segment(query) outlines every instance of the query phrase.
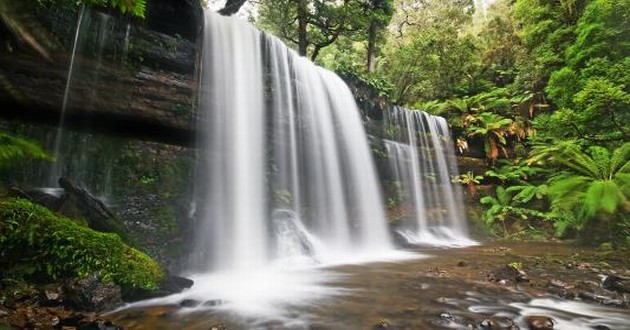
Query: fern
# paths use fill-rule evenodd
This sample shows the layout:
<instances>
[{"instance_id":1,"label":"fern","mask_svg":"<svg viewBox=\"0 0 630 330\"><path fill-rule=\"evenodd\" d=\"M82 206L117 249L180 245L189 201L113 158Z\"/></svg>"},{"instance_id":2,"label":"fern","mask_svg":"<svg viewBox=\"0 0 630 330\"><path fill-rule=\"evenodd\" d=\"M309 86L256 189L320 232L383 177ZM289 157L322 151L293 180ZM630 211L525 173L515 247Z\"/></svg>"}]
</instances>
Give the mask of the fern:
<instances>
[{"instance_id":1,"label":"fern","mask_svg":"<svg viewBox=\"0 0 630 330\"><path fill-rule=\"evenodd\" d=\"M8 167L15 161L28 157L35 159L50 161L53 160L52 156L47 153L38 145L36 143L29 140L11 135L4 132L0 132L0 168Z\"/></svg>"}]
</instances>

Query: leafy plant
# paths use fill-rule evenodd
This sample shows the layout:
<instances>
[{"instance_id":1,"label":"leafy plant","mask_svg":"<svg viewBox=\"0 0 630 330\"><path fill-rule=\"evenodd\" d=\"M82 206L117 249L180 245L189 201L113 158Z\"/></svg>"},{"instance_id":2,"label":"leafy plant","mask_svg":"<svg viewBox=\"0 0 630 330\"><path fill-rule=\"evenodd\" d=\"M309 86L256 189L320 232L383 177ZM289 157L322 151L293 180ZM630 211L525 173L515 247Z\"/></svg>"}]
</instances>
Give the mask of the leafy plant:
<instances>
[{"instance_id":1,"label":"leafy plant","mask_svg":"<svg viewBox=\"0 0 630 330\"><path fill-rule=\"evenodd\" d=\"M501 223L504 237L510 236L507 223L517 223L523 220L527 220L531 216L533 216L544 219L548 218L548 215L542 212L524 207L520 206L523 202L515 198L513 194L514 190L507 189L502 186L498 186L496 190L495 196L485 196L480 199L481 204L487 205L488 208L484 214L484 220L487 226L492 226L497 223Z\"/></svg>"},{"instance_id":2,"label":"leafy plant","mask_svg":"<svg viewBox=\"0 0 630 330\"><path fill-rule=\"evenodd\" d=\"M52 161L53 157L47 153L38 145L36 143L26 139L14 136L4 132L0 132L0 168L7 167L15 161L23 158L30 157L34 159L38 159Z\"/></svg>"},{"instance_id":3,"label":"leafy plant","mask_svg":"<svg viewBox=\"0 0 630 330\"><path fill-rule=\"evenodd\" d=\"M478 137L482 138L484 145L484 150L486 154L486 158L491 164L495 164L501 150L507 158L507 153L504 146L507 144L506 138L508 135L508 127L512 124L513 120L509 118L506 118L494 113L488 112L484 112L475 116L475 117L471 124L467 129L467 133L469 137Z\"/></svg>"},{"instance_id":4,"label":"leafy plant","mask_svg":"<svg viewBox=\"0 0 630 330\"><path fill-rule=\"evenodd\" d=\"M608 149L598 146L590 147L586 153L576 144L569 142L565 142L547 146L538 146L533 152L529 162L548 162L562 170L548 180L550 195L553 210L558 213L568 214L571 218L568 224L559 224L563 230L573 227L579 230L583 229L586 221L596 218L598 214L603 213L614 215L618 212L626 214L630 209L628 198L630 194L630 142L625 143L611 153Z\"/></svg>"},{"instance_id":5,"label":"leafy plant","mask_svg":"<svg viewBox=\"0 0 630 330\"><path fill-rule=\"evenodd\" d=\"M468 171L468 172L464 174L460 174L457 178L456 176L453 181L457 183L461 183L465 185L471 194L471 196L476 196L477 189L476 185L480 184L484 177L475 175L472 171Z\"/></svg>"},{"instance_id":6,"label":"leafy plant","mask_svg":"<svg viewBox=\"0 0 630 330\"><path fill-rule=\"evenodd\" d=\"M145 254L124 244L117 234L97 232L77 224L68 218L57 216L43 207L22 199L12 199L0 203L0 266L4 273L13 273L16 277L53 279L69 277L81 277L96 273L102 281L115 283L127 288L156 289L165 274L159 265Z\"/></svg>"},{"instance_id":7,"label":"leafy plant","mask_svg":"<svg viewBox=\"0 0 630 330\"><path fill-rule=\"evenodd\" d=\"M530 165L523 161L509 161L505 160L500 162L500 166L496 168L491 169L485 172L485 176L491 178L495 178L504 183L510 181L515 181L519 183L529 179L532 176L541 172L541 169Z\"/></svg>"}]
</instances>

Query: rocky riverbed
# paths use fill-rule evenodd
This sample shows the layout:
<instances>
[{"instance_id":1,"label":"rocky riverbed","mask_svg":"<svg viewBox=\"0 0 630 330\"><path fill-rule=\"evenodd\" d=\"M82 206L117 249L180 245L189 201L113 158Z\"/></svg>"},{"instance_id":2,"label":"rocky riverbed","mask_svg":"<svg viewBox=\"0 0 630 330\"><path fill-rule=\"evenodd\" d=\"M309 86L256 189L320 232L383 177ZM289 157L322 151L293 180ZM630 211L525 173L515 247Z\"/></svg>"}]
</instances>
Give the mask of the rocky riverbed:
<instances>
[{"instance_id":1,"label":"rocky riverbed","mask_svg":"<svg viewBox=\"0 0 630 330\"><path fill-rule=\"evenodd\" d=\"M419 248L413 251L426 258L403 261L329 267L325 271L336 276L326 286L339 289L337 294L305 304L298 303L284 306L287 313L280 317L240 315L229 310L229 302L201 308L192 308L204 303L181 299L180 303L162 304L131 308L108 314L80 311L69 305L50 303L51 291L33 290L32 298L19 301L0 300L0 326L19 329L51 328L78 329L213 329L440 329L624 329L624 325L630 324L629 293L630 267L626 251L598 251L565 243L542 242L514 243L505 242L458 249Z\"/></svg>"}]
</instances>

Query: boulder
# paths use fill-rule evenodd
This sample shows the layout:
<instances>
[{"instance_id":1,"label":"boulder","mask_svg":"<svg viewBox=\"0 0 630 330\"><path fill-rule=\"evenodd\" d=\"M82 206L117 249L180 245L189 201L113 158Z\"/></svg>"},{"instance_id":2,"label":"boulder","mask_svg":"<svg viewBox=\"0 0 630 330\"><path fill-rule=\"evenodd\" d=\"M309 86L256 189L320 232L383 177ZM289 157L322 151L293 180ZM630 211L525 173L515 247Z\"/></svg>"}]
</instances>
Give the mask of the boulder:
<instances>
[{"instance_id":1,"label":"boulder","mask_svg":"<svg viewBox=\"0 0 630 330\"><path fill-rule=\"evenodd\" d=\"M167 276L162 282L157 290L150 291L138 288L134 289L127 289L122 292L122 297L125 301L130 302L161 297L162 297L178 293L192 286L195 282L185 277L175 276Z\"/></svg>"},{"instance_id":2,"label":"boulder","mask_svg":"<svg viewBox=\"0 0 630 330\"><path fill-rule=\"evenodd\" d=\"M64 303L77 310L100 312L113 309L122 303L121 289L118 285L111 283L102 283L98 278L97 274L93 274L87 277L79 279L74 279L66 281L63 286L64 296Z\"/></svg>"}]
</instances>

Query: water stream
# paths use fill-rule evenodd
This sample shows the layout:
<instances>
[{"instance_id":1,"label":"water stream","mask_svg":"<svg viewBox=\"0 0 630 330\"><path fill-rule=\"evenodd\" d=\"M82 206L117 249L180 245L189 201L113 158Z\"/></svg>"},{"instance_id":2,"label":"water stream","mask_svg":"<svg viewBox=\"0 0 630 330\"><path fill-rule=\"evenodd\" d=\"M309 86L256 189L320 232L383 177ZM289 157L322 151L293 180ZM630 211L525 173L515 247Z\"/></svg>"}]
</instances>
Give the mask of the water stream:
<instances>
[{"instance_id":1,"label":"water stream","mask_svg":"<svg viewBox=\"0 0 630 330\"><path fill-rule=\"evenodd\" d=\"M467 238L467 221L463 211L463 202L460 187L452 183L452 178L458 176L457 162L454 153L453 143L448 126L444 118L427 114L428 113L398 107L394 107L388 114L385 124L393 140L384 140L390 164L391 175L398 186L398 198L401 202L412 205L414 221L403 222L396 230L411 244L428 245L459 246L472 245L476 243Z\"/></svg>"},{"instance_id":2,"label":"water stream","mask_svg":"<svg viewBox=\"0 0 630 330\"><path fill-rule=\"evenodd\" d=\"M195 281L192 288L171 296L133 303L107 315L126 329L211 329L219 323L230 329L370 329L385 323L408 329L465 328L482 318L508 315L523 327L523 317L543 307L558 320L570 319L567 328L597 325L616 327L628 318L628 312L580 307L579 317L571 319L573 302L564 310L552 307L556 299L517 288L511 290L480 280L479 268L453 266L469 249L459 249L459 254L433 247L400 252L393 248L378 183L365 132L352 95L340 77L298 56L274 37L268 36L240 21L206 12L200 96L199 159L192 216L196 221L195 251L187 275ZM398 230L412 243L435 245L472 245L466 237L466 226L456 185L451 184L451 177L457 175L451 141L444 119L397 107L387 120L398 134L386 143L392 170L405 189L415 210L414 220ZM469 263L479 262L483 250L472 250ZM442 270L448 264L457 277ZM436 266L431 260L442 260Z\"/></svg>"}]
</instances>

